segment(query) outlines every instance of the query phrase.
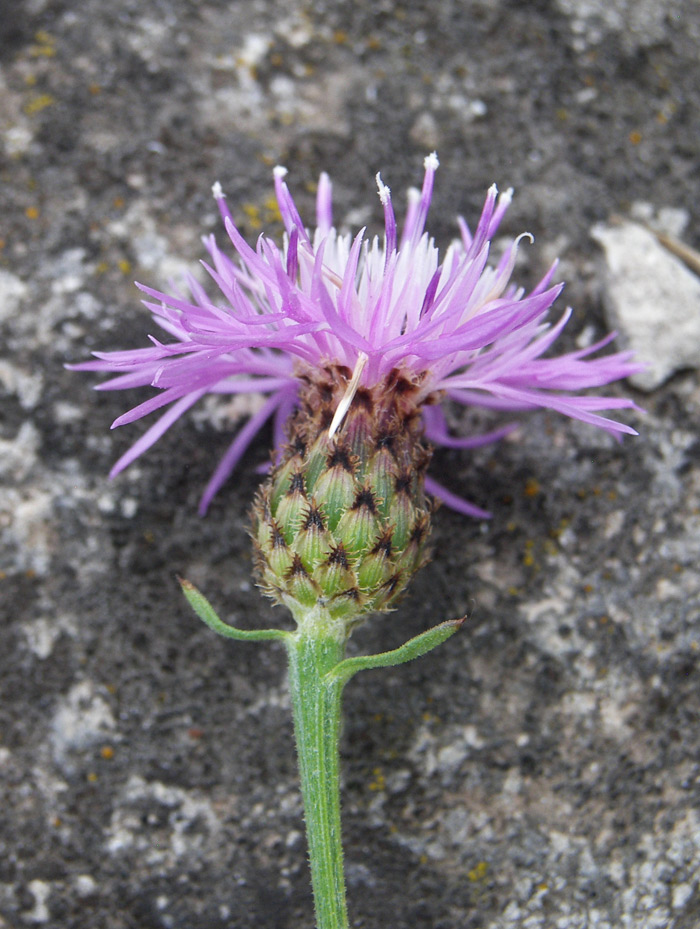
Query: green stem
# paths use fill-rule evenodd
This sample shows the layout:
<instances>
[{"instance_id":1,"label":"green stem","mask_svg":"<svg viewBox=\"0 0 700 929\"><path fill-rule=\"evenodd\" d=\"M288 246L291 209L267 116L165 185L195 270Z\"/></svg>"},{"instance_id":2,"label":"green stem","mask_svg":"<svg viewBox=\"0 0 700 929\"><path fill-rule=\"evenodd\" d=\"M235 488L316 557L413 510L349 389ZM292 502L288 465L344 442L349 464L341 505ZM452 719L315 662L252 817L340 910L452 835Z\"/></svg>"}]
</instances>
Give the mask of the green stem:
<instances>
[{"instance_id":1,"label":"green stem","mask_svg":"<svg viewBox=\"0 0 700 929\"><path fill-rule=\"evenodd\" d=\"M180 579L184 595L196 613L212 630L225 637L245 641L279 640L286 644L289 660L289 677L317 925L317 929L348 929L340 812L339 740L341 720L341 698L344 685L359 671L398 665L416 659L441 644L462 627L465 618L443 623L411 639L398 648L381 654L344 659L347 631L342 622L334 621L321 603L307 610L298 609L294 614L298 627L294 633L276 629L240 630L223 622L207 599L188 581Z\"/></svg>"},{"instance_id":2,"label":"green stem","mask_svg":"<svg viewBox=\"0 0 700 929\"><path fill-rule=\"evenodd\" d=\"M344 642L332 637L309 635L300 630L286 641L289 657L289 672L295 731L317 923L317 929L348 929L341 832L338 740L340 729L342 682L326 676L343 658Z\"/></svg>"}]
</instances>

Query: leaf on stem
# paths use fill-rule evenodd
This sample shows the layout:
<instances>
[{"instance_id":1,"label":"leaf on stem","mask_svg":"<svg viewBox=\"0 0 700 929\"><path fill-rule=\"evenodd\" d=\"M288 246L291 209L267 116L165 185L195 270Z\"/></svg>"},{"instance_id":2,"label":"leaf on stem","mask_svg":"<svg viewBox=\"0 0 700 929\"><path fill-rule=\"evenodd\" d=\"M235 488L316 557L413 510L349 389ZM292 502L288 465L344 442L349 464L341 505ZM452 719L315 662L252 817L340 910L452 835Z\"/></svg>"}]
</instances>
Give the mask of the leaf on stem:
<instances>
[{"instance_id":1,"label":"leaf on stem","mask_svg":"<svg viewBox=\"0 0 700 929\"><path fill-rule=\"evenodd\" d=\"M358 671L398 665L416 659L440 645L460 629L466 620L466 616L459 619L444 622L411 639L397 649L375 655L354 657L343 660L325 675L327 682L344 685Z\"/></svg>"},{"instance_id":2,"label":"leaf on stem","mask_svg":"<svg viewBox=\"0 0 700 929\"><path fill-rule=\"evenodd\" d=\"M191 607L203 622L216 633L225 637L245 641L262 641L284 639L288 637L290 633L277 629L249 630L241 630L222 621L210 603L192 583L182 578L178 577L182 590Z\"/></svg>"}]
</instances>

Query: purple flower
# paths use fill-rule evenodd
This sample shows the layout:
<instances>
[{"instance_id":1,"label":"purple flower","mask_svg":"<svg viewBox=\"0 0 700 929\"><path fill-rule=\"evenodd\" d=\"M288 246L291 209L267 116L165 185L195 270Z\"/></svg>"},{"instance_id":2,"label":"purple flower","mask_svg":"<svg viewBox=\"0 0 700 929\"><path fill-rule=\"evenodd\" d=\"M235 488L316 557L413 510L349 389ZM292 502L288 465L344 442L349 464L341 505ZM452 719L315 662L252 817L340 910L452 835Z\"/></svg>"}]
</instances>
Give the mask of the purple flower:
<instances>
[{"instance_id":1,"label":"purple flower","mask_svg":"<svg viewBox=\"0 0 700 929\"><path fill-rule=\"evenodd\" d=\"M571 316L570 308L552 325L546 315L564 285L551 283L556 262L528 295L510 281L521 236L510 243L496 265L488 265L490 243L511 201L511 190L499 196L495 185L490 189L474 234L460 217L460 239L449 246L442 260L425 227L438 161L435 153L426 158L422 191L409 190L407 210L400 239L388 187L376 176L385 222L384 242L366 237L364 228L354 237L338 232L332 223L330 179L322 173L318 187L315 232L306 231L284 180L286 169L274 169L276 195L286 231L282 248L261 234L255 250L247 244L233 222L219 183L212 188L236 256L233 260L221 251L212 236L204 241L212 262L203 264L219 291L213 300L193 276L186 276L189 293L164 293L139 284L156 322L173 340L163 343L151 335L151 347L94 354L97 360L74 365L73 369L109 372L115 376L98 387L105 390L152 386L159 392L115 420L113 427L130 423L163 408L167 410L115 464L110 475L116 475L150 447L187 410L207 394L262 393L267 399L235 437L211 478L199 503L202 514L267 419L273 419L275 448L285 443L284 426L297 401L298 374L305 368L328 364L343 365L354 373L354 385L377 386L396 368L420 380L424 399L437 392L460 404L512 411L546 407L614 433L636 434L632 427L601 415L602 411L636 407L630 399L578 394L581 389L602 386L640 370L628 351L591 358L614 338L611 334L592 346L554 357L544 357ZM473 448L501 438L515 427L511 424L484 435L459 438L449 435L440 405L421 406L425 436L432 444L455 448ZM489 515L427 478L425 488L457 511L480 518Z\"/></svg>"}]
</instances>

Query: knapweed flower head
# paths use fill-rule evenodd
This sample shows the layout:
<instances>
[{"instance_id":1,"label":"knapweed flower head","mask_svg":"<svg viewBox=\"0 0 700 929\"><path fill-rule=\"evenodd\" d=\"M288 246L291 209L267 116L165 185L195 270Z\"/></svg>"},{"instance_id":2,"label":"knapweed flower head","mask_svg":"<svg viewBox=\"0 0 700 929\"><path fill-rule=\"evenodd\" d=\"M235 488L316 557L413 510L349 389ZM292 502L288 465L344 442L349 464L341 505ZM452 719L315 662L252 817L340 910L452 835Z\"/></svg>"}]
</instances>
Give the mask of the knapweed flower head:
<instances>
[{"instance_id":1,"label":"knapweed flower head","mask_svg":"<svg viewBox=\"0 0 700 929\"><path fill-rule=\"evenodd\" d=\"M411 190L400 234L388 187L376 176L385 225L383 240L342 233L333 226L330 179L322 173L318 185L315 231L306 230L285 182L286 169L274 169L276 195L286 232L281 246L262 234L253 249L236 228L218 183L213 191L235 255L226 255L211 236L204 241L211 261L203 264L218 290L213 298L193 276L186 277L189 293L164 293L139 284L156 322L171 338L165 343L152 336L150 348L95 354L96 359L73 367L113 374L99 389L156 388L158 393L115 420L114 427L169 408L113 466L115 475L148 449L183 413L208 394L262 394L266 399L233 439L205 490L200 507L204 512L262 426L273 419L275 462L256 509L254 532L264 584L273 597L288 604L333 603L336 617L389 607L425 555L429 510L424 490L458 511L477 517L489 515L426 477L430 444L469 449L503 437L511 426L463 439L448 434L442 401L506 411L547 408L617 434L635 431L602 413L635 406L629 399L579 393L603 386L639 370L628 352L599 355L613 335L590 346L553 357L549 352L571 315L567 308L555 323L547 316L563 285L553 283L555 264L529 294L510 281L521 236L509 243L497 263L489 264L490 245L512 198L491 187L474 232L459 218L460 237L441 256L425 228L438 161L434 154L426 158L422 190Z\"/></svg>"}]
</instances>

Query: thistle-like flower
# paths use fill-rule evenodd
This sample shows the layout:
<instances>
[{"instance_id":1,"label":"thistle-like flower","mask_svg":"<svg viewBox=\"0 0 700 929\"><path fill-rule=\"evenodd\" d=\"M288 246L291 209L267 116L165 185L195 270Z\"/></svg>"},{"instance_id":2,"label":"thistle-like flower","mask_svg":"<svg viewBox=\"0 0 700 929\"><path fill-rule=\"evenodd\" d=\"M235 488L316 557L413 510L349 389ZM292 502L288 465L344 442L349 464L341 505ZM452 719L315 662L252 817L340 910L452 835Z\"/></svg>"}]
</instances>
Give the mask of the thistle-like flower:
<instances>
[{"instance_id":1,"label":"thistle-like flower","mask_svg":"<svg viewBox=\"0 0 700 929\"><path fill-rule=\"evenodd\" d=\"M430 455L428 444L468 449L502 438L513 426L466 438L451 437L439 402L445 400L504 411L546 407L615 433L634 433L632 427L603 416L601 411L635 407L631 399L579 394L639 371L629 352L596 355L614 337L557 357L544 357L570 318L569 308L553 325L546 318L563 285L552 283L556 263L528 295L510 282L520 239L512 240L495 266L488 265L490 243L510 203L511 191L500 195L491 187L474 233L459 219L460 239L448 247L442 262L425 226L438 159L427 156L422 191L411 190L400 239L388 187L376 176L385 222L384 240L340 233L332 225L330 179L322 173L318 187L315 232L306 231L279 167L274 172L277 200L286 231L282 248L263 235L253 250L235 227L219 184L213 191L237 258L226 257L211 236L204 241L212 262L203 264L220 292L213 300L193 276L187 278L189 293L168 294L140 285L156 323L174 340L131 351L103 353L73 368L113 373L100 390L152 386L159 392L114 421L118 427L169 405L167 412L114 464L113 476L148 449L179 417L206 394L262 393L267 399L236 436L205 489L199 509L205 510L266 420L273 419L275 455L272 470L255 506L253 533L264 589L298 615L320 603L330 621L350 624L362 613L389 608L424 558L430 511L426 490L460 512L482 518L488 514L424 476Z\"/></svg>"}]
</instances>

